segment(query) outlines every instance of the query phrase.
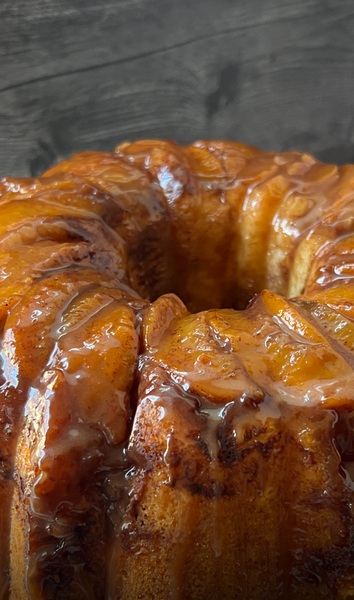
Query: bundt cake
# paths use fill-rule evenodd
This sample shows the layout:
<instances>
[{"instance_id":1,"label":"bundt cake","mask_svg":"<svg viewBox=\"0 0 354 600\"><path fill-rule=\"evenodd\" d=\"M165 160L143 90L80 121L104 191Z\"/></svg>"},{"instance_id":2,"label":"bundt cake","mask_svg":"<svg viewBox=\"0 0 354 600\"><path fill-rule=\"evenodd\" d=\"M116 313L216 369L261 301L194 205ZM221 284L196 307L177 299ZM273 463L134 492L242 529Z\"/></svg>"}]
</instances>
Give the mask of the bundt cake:
<instances>
[{"instance_id":1,"label":"bundt cake","mask_svg":"<svg viewBox=\"0 0 354 600\"><path fill-rule=\"evenodd\" d=\"M85 152L61 163L35 179L4 179L0 181L1 450L0 457L0 600L344 600L354 597L354 166L327 166L307 154L266 152L234 142L208 141L181 147L171 142L144 141L119 145L113 153Z\"/></svg>"}]
</instances>

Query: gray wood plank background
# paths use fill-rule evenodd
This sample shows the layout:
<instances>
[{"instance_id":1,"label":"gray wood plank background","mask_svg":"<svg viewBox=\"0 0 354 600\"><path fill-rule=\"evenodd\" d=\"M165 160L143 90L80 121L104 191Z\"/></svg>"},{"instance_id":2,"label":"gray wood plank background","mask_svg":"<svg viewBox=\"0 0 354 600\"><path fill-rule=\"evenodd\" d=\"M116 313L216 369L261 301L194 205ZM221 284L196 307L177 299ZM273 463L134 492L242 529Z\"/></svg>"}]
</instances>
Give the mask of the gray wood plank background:
<instances>
[{"instance_id":1,"label":"gray wood plank background","mask_svg":"<svg viewBox=\"0 0 354 600\"><path fill-rule=\"evenodd\" d=\"M39 174L57 160L84 149L112 149L118 142L145 137L172 138L184 143L207 137L234 139L275 150L296 149L312 152L324 160L340 163L354 162L354 0L0 0L0 175L26 176Z\"/></svg>"}]
</instances>

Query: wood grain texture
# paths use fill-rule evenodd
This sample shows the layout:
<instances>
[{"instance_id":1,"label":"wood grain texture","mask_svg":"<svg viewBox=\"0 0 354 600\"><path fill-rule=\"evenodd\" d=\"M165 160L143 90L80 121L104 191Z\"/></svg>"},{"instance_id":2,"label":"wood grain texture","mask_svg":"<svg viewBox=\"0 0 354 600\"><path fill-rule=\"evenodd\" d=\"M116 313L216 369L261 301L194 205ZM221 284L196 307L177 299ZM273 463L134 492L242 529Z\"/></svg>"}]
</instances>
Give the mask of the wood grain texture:
<instances>
[{"instance_id":1,"label":"wood grain texture","mask_svg":"<svg viewBox=\"0 0 354 600\"><path fill-rule=\"evenodd\" d=\"M193 0L1 0L0 5L0 175L37 175L60 158L84 149L112 149L117 142L145 137L173 138L182 143L206 137L235 139L267 149L296 149L312 152L325 160L337 162L354 162L354 2L350 0Z\"/></svg>"}]
</instances>

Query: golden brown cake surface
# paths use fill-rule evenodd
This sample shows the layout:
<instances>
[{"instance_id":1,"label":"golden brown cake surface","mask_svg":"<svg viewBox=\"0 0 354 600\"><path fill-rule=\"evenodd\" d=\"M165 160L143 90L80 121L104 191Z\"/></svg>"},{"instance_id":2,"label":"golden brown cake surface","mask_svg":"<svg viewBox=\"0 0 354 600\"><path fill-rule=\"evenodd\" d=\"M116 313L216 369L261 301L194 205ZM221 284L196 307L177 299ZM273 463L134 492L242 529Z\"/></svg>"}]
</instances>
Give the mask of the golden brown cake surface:
<instances>
[{"instance_id":1,"label":"golden brown cake surface","mask_svg":"<svg viewBox=\"0 0 354 600\"><path fill-rule=\"evenodd\" d=\"M348 599L354 597L354 166L335 167L295 152L276 154L232 142L204 141L183 148L171 142L149 141L120 144L114 153L86 152L60 163L38 179L3 179L0 183L0 303L1 334L0 427L0 600L289 600Z\"/></svg>"}]
</instances>

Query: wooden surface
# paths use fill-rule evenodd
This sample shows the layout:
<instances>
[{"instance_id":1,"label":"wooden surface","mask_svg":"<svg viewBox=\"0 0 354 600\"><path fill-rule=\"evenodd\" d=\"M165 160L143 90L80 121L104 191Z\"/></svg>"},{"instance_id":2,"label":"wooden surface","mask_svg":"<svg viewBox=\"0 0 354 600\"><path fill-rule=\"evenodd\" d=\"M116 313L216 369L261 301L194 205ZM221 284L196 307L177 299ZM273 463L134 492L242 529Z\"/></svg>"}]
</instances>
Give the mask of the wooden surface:
<instances>
[{"instance_id":1,"label":"wooden surface","mask_svg":"<svg viewBox=\"0 0 354 600\"><path fill-rule=\"evenodd\" d=\"M167 137L182 142L208 137L235 139L267 149L284 150L294 148L314 153L322 159L341 163L354 161L354 0L0 0L0 175L37 175L58 159L84 149L112 149L118 142L144 137Z\"/></svg>"}]
</instances>

